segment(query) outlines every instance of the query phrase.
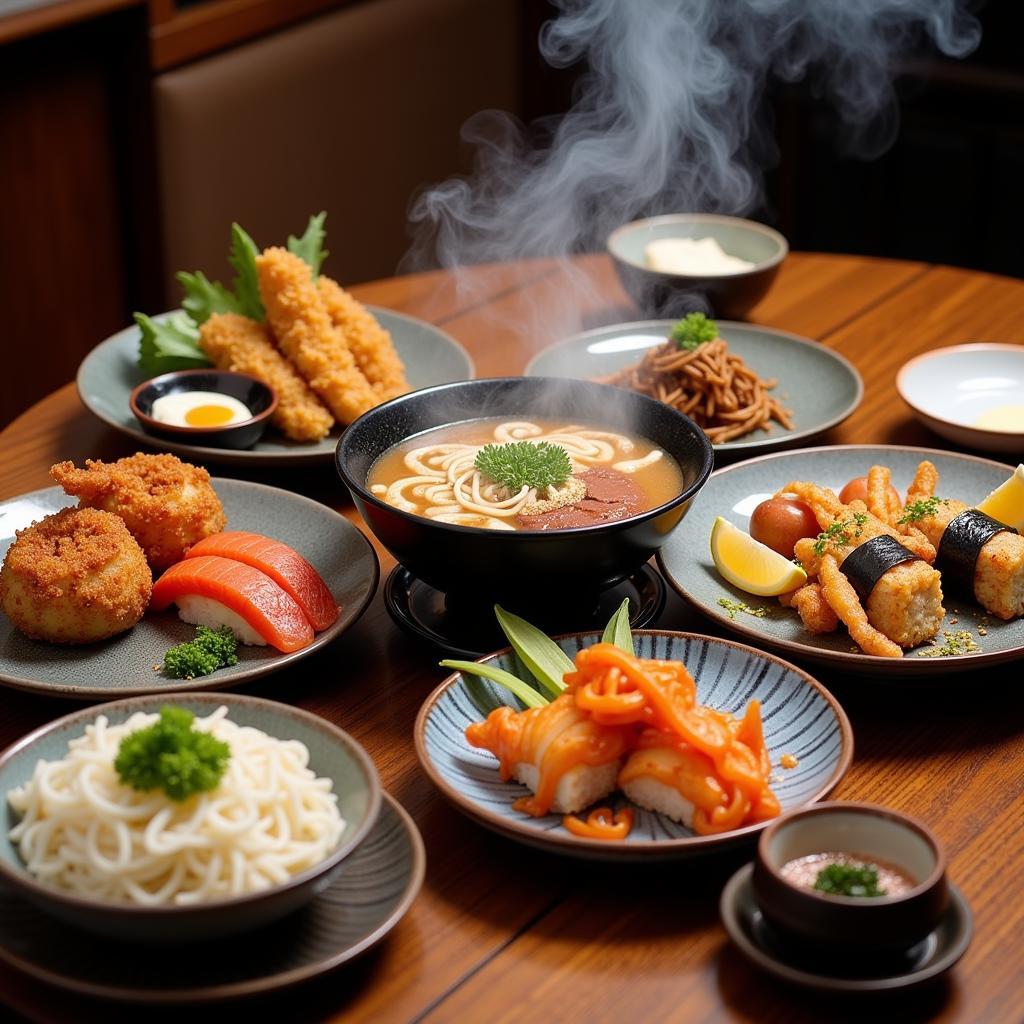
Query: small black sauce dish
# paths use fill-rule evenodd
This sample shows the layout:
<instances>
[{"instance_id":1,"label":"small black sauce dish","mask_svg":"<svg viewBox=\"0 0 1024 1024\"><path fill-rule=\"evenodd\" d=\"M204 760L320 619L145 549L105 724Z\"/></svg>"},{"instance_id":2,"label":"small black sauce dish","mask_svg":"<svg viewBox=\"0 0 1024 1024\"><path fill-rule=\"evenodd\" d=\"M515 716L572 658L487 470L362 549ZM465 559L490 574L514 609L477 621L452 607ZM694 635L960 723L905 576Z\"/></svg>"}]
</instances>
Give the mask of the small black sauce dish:
<instances>
[{"instance_id":1,"label":"small black sauce dish","mask_svg":"<svg viewBox=\"0 0 1024 1024\"><path fill-rule=\"evenodd\" d=\"M169 372L143 382L134 388L129 399L130 409L146 432L158 437L210 447L249 449L261 439L277 407L278 397L271 387L254 377L236 372L200 368ZM248 407L252 413L251 418L239 422L218 426L184 426L165 423L154 419L151 414L155 400L168 395L195 391L216 392L236 399Z\"/></svg>"},{"instance_id":2,"label":"small black sauce dish","mask_svg":"<svg viewBox=\"0 0 1024 1024\"><path fill-rule=\"evenodd\" d=\"M835 963L848 956L860 963L896 962L935 929L946 910L949 898L945 855L931 831L913 817L880 806L854 802L828 802L802 808L776 819L760 835L752 876L754 895L768 924L794 952L811 953ZM865 896L831 895L793 883L782 870L786 864L798 858L825 852L840 852L862 860L895 865L915 884L903 895Z\"/></svg>"},{"instance_id":3,"label":"small black sauce dish","mask_svg":"<svg viewBox=\"0 0 1024 1024\"><path fill-rule=\"evenodd\" d=\"M546 605L576 601L585 595L595 595L635 573L666 541L711 473L714 457L711 444L695 422L667 405L625 389L575 380L532 377L483 379L442 385L406 394L367 412L344 431L336 452L337 469L371 531L409 572L449 597L474 598L484 605L495 600ZM547 531L496 530L442 523L394 508L368 490L367 477L376 460L394 445L427 430L465 421L503 417L521 420L533 417L631 432L657 444L676 460L684 475L685 486L679 495L658 507L631 517L582 527Z\"/></svg>"}]
</instances>

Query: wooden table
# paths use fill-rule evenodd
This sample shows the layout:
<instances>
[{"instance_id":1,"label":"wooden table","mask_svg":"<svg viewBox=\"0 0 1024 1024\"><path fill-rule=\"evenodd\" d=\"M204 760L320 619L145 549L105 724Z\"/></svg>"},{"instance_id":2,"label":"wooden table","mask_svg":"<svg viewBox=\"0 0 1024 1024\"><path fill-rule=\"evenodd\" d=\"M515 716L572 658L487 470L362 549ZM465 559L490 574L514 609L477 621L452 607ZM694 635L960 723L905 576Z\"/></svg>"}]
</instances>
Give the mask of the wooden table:
<instances>
[{"instance_id":1,"label":"wooden table","mask_svg":"<svg viewBox=\"0 0 1024 1024\"><path fill-rule=\"evenodd\" d=\"M418 706L443 676L434 654L394 627L378 595L355 628L335 644L302 664L249 688L249 692L299 704L346 728L369 750L389 791L412 813L424 835L428 857L427 883L409 914L376 952L335 975L258 1003L271 1020L418 1021L744 1021L933 1020L995 1023L1021 1020L1024 908L1019 886L1024 867L1024 694L1020 663L988 669L982 677L865 686L821 668L815 672L844 701L857 736L854 765L834 796L879 802L920 816L934 828L950 855L951 875L973 905L976 930L969 952L949 978L925 991L868 1002L822 999L789 989L756 972L732 949L718 921L717 899L724 881L746 856L637 871L564 860L516 845L478 828L443 801L418 768L410 737ZM911 417L893 389L896 370L909 356L939 346L977 340L1024 342L1024 283L947 267L856 257L792 254L769 295L749 318L817 339L851 358L865 378L866 394L862 407L823 443L943 444ZM605 256L579 258L570 272L547 260L473 269L458 282L440 272L373 283L356 289L361 299L426 318L444 327L472 352L480 376L518 373L535 350L575 329L637 318ZM47 485L51 462L129 454L135 447L84 412L70 384L36 405L1 434L0 499ZM96 1022L137 1016L135 1012L50 990L1 968L0 998L34 1020ZM0 708L0 746L74 707L67 703L5 690ZM317 497L359 521L331 467L253 477ZM715 632L673 596L657 626ZM395 561L378 547L384 575Z\"/></svg>"}]
</instances>

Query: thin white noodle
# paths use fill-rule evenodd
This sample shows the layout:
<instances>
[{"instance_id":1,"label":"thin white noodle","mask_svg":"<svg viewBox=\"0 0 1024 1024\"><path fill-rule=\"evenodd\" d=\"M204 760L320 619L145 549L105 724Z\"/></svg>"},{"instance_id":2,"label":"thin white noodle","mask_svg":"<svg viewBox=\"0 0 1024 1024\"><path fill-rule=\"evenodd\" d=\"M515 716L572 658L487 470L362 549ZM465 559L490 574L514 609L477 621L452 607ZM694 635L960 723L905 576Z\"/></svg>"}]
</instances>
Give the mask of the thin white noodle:
<instances>
[{"instance_id":1,"label":"thin white noodle","mask_svg":"<svg viewBox=\"0 0 1024 1024\"><path fill-rule=\"evenodd\" d=\"M113 765L122 737L157 722L159 715L138 713L116 726L101 715L85 729L85 734L69 742L66 757L54 762L38 761L29 782L7 793L9 804L21 817L8 835L16 843L29 871L43 882L86 896L142 906L185 905L266 889L324 860L338 843L344 828L330 780L317 777L308 766L309 750L298 740L279 740L251 727L241 727L227 719L225 707L194 721L194 727L228 743L232 756L217 789L177 803L161 793L140 793L121 784Z\"/></svg>"}]
</instances>

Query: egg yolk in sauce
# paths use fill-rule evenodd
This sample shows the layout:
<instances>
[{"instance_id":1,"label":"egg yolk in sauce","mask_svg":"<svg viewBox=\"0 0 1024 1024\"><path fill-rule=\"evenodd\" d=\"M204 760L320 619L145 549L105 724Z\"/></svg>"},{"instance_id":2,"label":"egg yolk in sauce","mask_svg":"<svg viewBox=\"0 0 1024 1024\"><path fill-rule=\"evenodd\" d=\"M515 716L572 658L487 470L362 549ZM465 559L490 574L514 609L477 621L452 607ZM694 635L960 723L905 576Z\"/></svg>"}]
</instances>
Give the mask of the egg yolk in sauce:
<instances>
[{"instance_id":1,"label":"egg yolk in sauce","mask_svg":"<svg viewBox=\"0 0 1024 1024\"><path fill-rule=\"evenodd\" d=\"M157 398L153 403L150 414L157 421L173 426L197 428L217 428L251 419L253 413L243 402L229 395L211 391L183 391L170 393Z\"/></svg>"}]
</instances>

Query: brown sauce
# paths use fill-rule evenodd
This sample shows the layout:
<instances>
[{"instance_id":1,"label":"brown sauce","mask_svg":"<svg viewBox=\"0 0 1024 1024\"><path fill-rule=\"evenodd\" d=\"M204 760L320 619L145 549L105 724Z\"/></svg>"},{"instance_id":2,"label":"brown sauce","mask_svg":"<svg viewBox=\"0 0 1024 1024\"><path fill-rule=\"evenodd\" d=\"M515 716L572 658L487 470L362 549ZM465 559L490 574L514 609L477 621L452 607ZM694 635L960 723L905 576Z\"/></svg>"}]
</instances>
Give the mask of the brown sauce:
<instances>
[{"instance_id":1,"label":"brown sauce","mask_svg":"<svg viewBox=\"0 0 1024 1024\"><path fill-rule=\"evenodd\" d=\"M872 866L877 870L879 888L889 897L904 895L916 887L917 882L900 867L880 859L855 853L833 852L824 852L793 859L784 864L779 873L793 885L813 890L820 871L832 864L847 864L857 867Z\"/></svg>"}]
</instances>

